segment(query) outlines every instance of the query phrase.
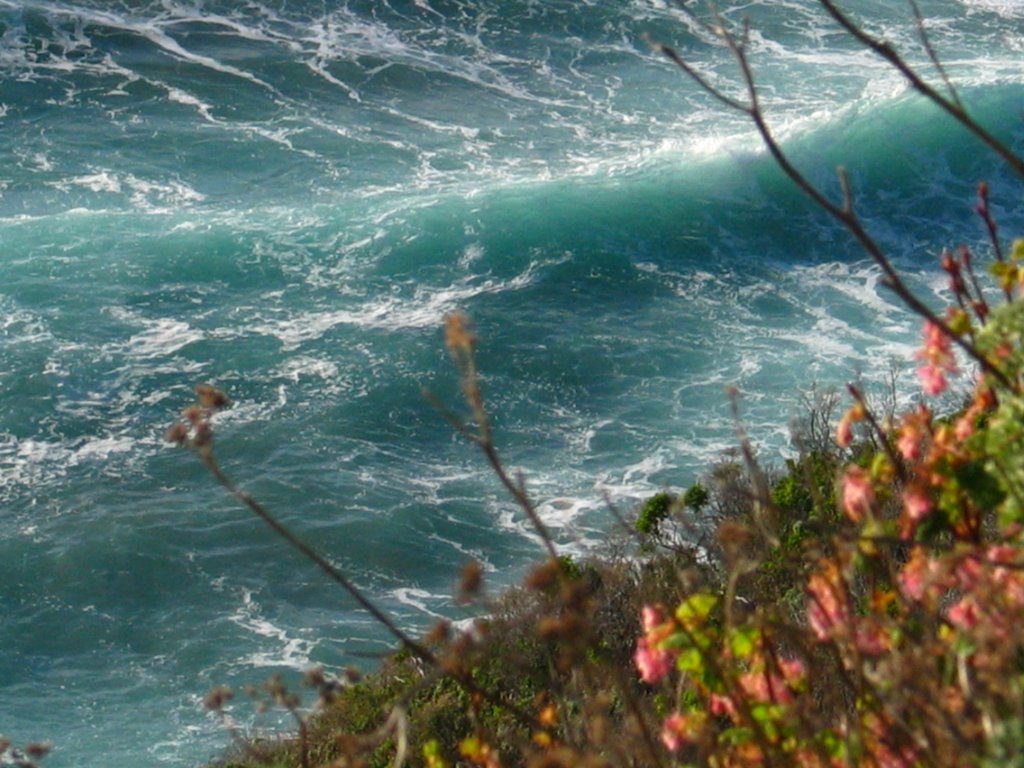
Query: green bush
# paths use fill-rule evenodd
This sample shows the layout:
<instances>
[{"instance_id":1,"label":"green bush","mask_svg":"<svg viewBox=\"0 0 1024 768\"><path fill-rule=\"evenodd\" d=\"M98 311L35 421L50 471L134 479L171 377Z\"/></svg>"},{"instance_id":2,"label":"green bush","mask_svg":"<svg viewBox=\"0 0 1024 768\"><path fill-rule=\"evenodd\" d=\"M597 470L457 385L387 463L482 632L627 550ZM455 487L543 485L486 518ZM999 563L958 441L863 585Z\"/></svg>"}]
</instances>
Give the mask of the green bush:
<instances>
[{"instance_id":1,"label":"green bush","mask_svg":"<svg viewBox=\"0 0 1024 768\"><path fill-rule=\"evenodd\" d=\"M676 496L668 492L660 492L650 497L641 507L637 515L635 526L640 533L650 535L656 535L660 530L661 525L670 515L676 502Z\"/></svg>"}]
</instances>

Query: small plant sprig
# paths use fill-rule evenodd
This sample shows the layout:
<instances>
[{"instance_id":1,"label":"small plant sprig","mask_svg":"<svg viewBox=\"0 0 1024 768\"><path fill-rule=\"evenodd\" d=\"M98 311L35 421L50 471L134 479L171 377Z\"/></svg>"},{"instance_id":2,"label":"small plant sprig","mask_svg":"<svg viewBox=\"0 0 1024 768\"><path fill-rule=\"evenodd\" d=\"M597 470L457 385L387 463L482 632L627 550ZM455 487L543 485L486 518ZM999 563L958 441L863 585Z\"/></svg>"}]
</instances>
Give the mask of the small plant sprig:
<instances>
[{"instance_id":1,"label":"small plant sprig","mask_svg":"<svg viewBox=\"0 0 1024 768\"><path fill-rule=\"evenodd\" d=\"M424 390L424 394L459 434L478 446L501 483L527 517L542 543L550 559L554 561L560 557L552 536L526 489L525 477L521 474L512 477L501 459L494 441L489 416L485 406L476 364L476 349L477 337L471 328L469 317L459 312L453 312L446 316L444 326L445 344L460 375L461 388L471 414L471 422L462 419L446 407L428 390Z\"/></svg>"},{"instance_id":2,"label":"small plant sprig","mask_svg":"<svg viewBox=\"0 0 1024 768\"><path fill-rule=\"evenodd\" d=\"M436 664L436 659L431 651L404 631L360 590L347 576L292 531L252 496L239 488L224 472L214 454L214 440L213 419L216 413L230 406L232 401L224 392L208 384L199 384L195 389L197 401L182 412L183 418L168 429L164 437L168 442L190 450L198 456L211 474L230 494L251 511L294 549L346 592L396 639L407 650L429 664Z\"/></svg>"}]
</instances>

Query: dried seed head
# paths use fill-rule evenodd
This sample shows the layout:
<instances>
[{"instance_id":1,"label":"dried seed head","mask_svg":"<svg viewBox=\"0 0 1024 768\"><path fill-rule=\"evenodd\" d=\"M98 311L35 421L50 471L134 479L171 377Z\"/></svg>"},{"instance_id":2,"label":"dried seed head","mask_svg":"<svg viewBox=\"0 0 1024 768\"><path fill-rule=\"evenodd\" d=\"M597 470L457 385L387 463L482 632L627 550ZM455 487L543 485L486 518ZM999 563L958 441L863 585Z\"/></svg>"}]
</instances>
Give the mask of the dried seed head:
<instances>
[{"instance_id":1,"label":"dried seed head","mask_svg":"<svg viewBox=\"0 0 1024 768\"><path fill-rule=\"evenodd\" d=\"M189 430L187 426L181 422L177 422L166 431L164 436L166 441L176 445L183 446L187 443Z\"/></svg>"},{"instance_id":2,"label":"dried seed head","mask_svg":"<svg viewBox=\"0 0 1024 768\"><path fill-rule=\"evenodd\" d=\"M26 755L33 759L40 759L46 756L51 751L52 747L49 743L41 742L35 742L27 745L24 749Z\"/></svg>"},{"instance_id":3,"label":"dried seed head","mask_svg":"<svg viewBox=\"0 0 1024 768\"><path fill-rule=\"evenodd\" d=\"M195 387L195 391L200 406L207 409L216 410L230 406L231 401L224 392L208 384L200 384Z\"/></svg>"},{"instance_id":4,"label":"dried seed head","mask_svg":"<svg viewBox=\"0 0 1024 768\"><path fill-rule=\"evenodd\" d=\"M527 589L535 591L541 591L547 589L556 583L560 575L560 565L557 561L549 560L533 569L527 576L525 580L525 585Z\"/></svg>"},{"instance_id":5,"label":"dried seed head","mask_svg":"<svg viewBox=\"0 0 1024 768\"><path fill-rule=\"evenodd\" d=\"M476 337L469 329L469 321L466 315L458 312L453 312L445 317L445 345L453 355L462 355L471 353L476 341Z\"/></svg>"},{"instance_id":6,"label":"dried seed head","mask_svg":"<svg viewBox=\"0 0 1024 768\"><path fill-rule=\"evenodd\" d=\"M216 687L209 692L204 699L204 704L205 708L211 711L220 711L227 703L233 699L234 695L233 691L224 685Z\"/></svg>"},{"instance_id":7,"label":"dried seed head","mask_svg":"<svg viewBox=\"0 0 1024 768\"><path fill-rule=\"evenodd\" d=\"M582 634L584 628L578 617L566 615L564 616L546 616L537 621L537 632L540 637L550 640L567 639L578 637Z\"/></svg>"},{"instance_id":8,"label":"dried seed head","mask_svg":"<svg viewBox=\"0 0 1024 768\"><path fill-rule=\"evenodd\" d=\"M263 684L264 690L273 697L280 697L287 693L287 688L284 683L282 676L279 674L274 674L265 680Z\"/></svg>"},{"instance_id":9,"label":"dried seed head","mask_svg":"<svg viewBox=\"0 0 1024 768\"><path fill-rule=\"evenodd\" d=\"M483 568L480 563L474 560L466 563L463 567L459 584L459 593L458 598L460 602L470 602L481 590L483 582Z\"/></svg>"},{"instance_id":10,"label":"dried seed head","mask_svg":"<svg viewBox=\"0 0 1024 768\"><path fill-rule=\"evenodd\" d=\"M431 645L445 643L450 639L451 633L451 623L443 619L436 622L425 635L424 640L426 643Z\"/></svg>"},{"instance_id":11,"label":"dried seed head","mask_svg":"<svg viewBox=\"0 0 1024 768\"><path fill-rule=\"evenodd\" d=\"M213 439L213 428L208 422L204 421L196 424L193 443L197 448L201 448L210 445Z\"/></svg>"},{"instance_id":12,"label":"dried seed head","mask_svg":"<svg viewBox=\"0 0 1024 768\"><path fill-rule=\"evenodd\" d=\"M316 666L306 670L303 677L303 685L312 688L318 688L326 684L327 680L324 671L322 667Z\"/></svg>"}]
</instances>

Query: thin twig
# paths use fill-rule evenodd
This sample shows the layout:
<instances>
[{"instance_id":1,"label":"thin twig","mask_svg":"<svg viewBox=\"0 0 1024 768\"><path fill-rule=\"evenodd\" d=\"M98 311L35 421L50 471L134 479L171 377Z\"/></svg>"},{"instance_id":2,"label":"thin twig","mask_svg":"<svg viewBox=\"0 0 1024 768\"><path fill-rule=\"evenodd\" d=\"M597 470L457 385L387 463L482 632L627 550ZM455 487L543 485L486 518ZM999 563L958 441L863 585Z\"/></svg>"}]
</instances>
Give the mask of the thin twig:
<instances>
[{"instance_id":1,"label":"thin twig","mask_svg":"<svg viewBox=\"0 0 1024 768\"><path fill-rule=\"evenodd\" d=\"M350 596L408 650L422 660L435 665L437 660L433 653L402 630L380 609L370 600L339 570L287 527L250 495L237 487L234 483L223 471L208 446L196 450L204 464L218 482L233 496L268 525L271 529L304 557L313 563L329 578L344 589Z\"/></svg>"},{"instance_id":2,"label":"thin twig","mask_svg":"<svg viewBox=\"0 0 1024 768\"><path fill-rule=\"evenodd\" d=\"M723 94L706 80L667 46L660 46L661 50L703 89L714 97L749 116L773 159L786 176L819 207L845 227L883 272L884 282L911 310L937 327L979 365L984 372L990 375L1005 387L1012 389L1012 384L1003 372L974 345L953 331L947 322L920 300L907 286L878 243L867 231L853 209L852 196L844 173L840 170L840 182L843 192L842 204L837 205L799 171L776 140L759 102L758 91L745 49L723 25L719 24L712 29L734 57L748 91L749 105L741 103ZM961 110L953 115L962 120L971 120ZM1024 162L1017 158L1021 165L1021 172L1024 176ZM936 98L942 99L941 95L935 94Z\"/></svg>"},{"instance_id":3,"label":"thin twig","mask_svg":"<svg viewBox=\"0 0 1024 768\"><path fill-rule=\"evenodd\" d=\"M917 28L920 41L930 60L945 84L952 100L959 109L964 109L963 105L955 88L931 43L930 37L927 31L924 18L920 10L917 0L908 0Z\"/></svg>"},{"instance_id":4,"label":"thin twig","mask_svg":"<svg viewBox=\"0 0 1024 768\"><path fill-rule=\"evenodd\" d=\"M476 431L472 430L460 419L428 392L427 395L457 432L478 446L500 481L526 515L552 560L558 560L558 552L550 532L525 488L525 483L521 477L517 481L511 477L500 457L493 439L489 415L485 407L475 360L476 337L470 330L470 323L467 317L460 313L452 313L445 318L446 345L460 374L462 390L476 423Z\"/></svg>"},{"instance_id":5,"label":"thin twig","mask_svg":"<svg viewBox=\"0 0 1024 768\"><path fill-rule=\"evenodd\" d=\"M878 421L871 409L862 391L856 385L848 384L847 389L854 400L859 403L863 411L865 419L873 432L876 443L880 445L900 479L905 482L907 478L904 463L896 453L891 442L882 426Z\"/></svg>"},{"instance_id":6,"label":"thin twig","mask_svg":"<svg viewBox=\"0 0 1024 768\"><path fill-rule=\"evenodd\" d=\"M924 81L914 68L901 57L891 45L870 35L838 8L833 0L818 0L822 6L830 16L842 26L845 31L888 62L905 77L912 87L954 118L964 127L995 152L1019 175L1024 177L1024 158L1014 152L971 117L958 101L945 97Z\"/></svg>"}]
</instances>

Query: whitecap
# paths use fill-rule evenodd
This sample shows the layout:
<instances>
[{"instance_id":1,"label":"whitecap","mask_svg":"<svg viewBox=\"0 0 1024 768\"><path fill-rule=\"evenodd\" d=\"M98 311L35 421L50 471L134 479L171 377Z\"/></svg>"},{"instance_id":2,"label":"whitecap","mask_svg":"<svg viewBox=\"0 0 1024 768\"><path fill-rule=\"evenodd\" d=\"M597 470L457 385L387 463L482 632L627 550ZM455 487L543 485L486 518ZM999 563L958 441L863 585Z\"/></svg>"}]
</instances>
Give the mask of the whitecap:
<instances>
[{"instance_id":1,"label":"whitecap","mask_svg":"<svg viewBox=\"0 0 1024 768\"><path fill-rule=\"evenodd\" d=\"M193 328L186 322L167 318L151 321L143 321L147 329L130 337L125 345L125 351L130 355L137 358L149 359L169 356L186 346L204 338L203 332Z\"/></svg>"},{"instance_id":2,"label":"whitecap","mask_svg":"<svg viewBox=\"0 0 1024 768\"><path fill-rule=\"evenodd\" d=\"M239 657L238 662L247 666L258 668L267 668L282 667L303 670L310 666L310 655L320 642L291 636L285 628L278 626L262 615L262 608L254 598L252 590L243 590L241 603L229 617L231 622L258 637L272 641L276 647L271 650L258 651Z\"/></svg>"}]
</instances>

